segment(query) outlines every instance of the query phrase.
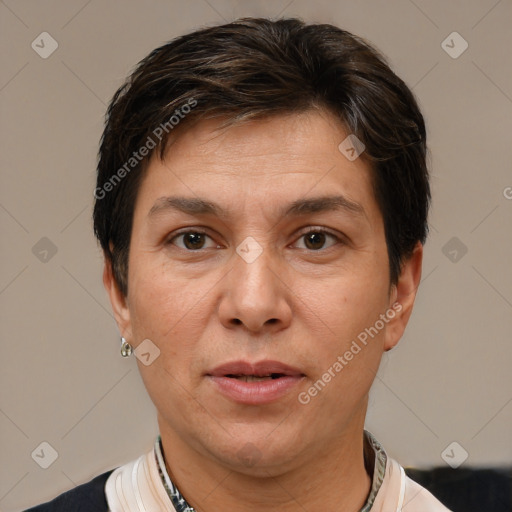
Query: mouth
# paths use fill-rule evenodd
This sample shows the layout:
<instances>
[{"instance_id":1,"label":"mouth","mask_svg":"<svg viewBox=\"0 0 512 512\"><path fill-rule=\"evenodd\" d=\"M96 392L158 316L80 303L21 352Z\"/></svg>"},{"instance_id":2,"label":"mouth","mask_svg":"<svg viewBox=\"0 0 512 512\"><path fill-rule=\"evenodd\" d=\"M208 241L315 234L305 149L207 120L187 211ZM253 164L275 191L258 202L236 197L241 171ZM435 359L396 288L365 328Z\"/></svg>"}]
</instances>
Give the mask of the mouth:
<instances>
[{"instance_id":1,"label":"mouth","mask_svg":"<svg viewBox=\"0 0 512 512\"><path fill-rule=\"evenodd\" d=\"M280 362L267 360L254 363L244 361L235 361L218 366L206 375L214 385L216 390L231 401L248 405L260 405L277 401L286 395L305 378L304 374L298 369Z\"/></svg>"},{"instance_id":2,"label":"mouth","mask_svg":"<svg viewBox=\"0 0 512 512\"><path fill-rule=\"evenodd\" d=\"M284 374L276 373L271 373L273 374L263 376L251 375L235 375L229 374L224 377L240 380L246 382L257 382L267 380L274 380L279 378L284 377Z\"/></svg>"},{"instance_id":3,"label":"mouth","mask_svg":"<svg viewBox=\"0 0 512 512\"><path fill-rule=\"evenodd\" d=\"M253 363L241 360L225 363L216 367L207 374L213 376L225 376L235 378L247 376L252 376L266 378L277 378L280 376L303 375L299 369L278 361L266 360Z\"/></svg>"}]
</instances>

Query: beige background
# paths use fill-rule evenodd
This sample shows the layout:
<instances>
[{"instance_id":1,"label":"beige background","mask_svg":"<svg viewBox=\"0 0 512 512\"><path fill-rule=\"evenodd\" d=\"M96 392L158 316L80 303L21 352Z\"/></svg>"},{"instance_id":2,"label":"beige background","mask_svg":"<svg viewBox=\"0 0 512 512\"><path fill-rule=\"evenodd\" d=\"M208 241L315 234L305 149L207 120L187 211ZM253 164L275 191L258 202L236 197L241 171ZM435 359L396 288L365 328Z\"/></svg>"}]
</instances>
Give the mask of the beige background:
<instances>
[{"instance_id":1,"label":"beige background","mask_svg":"<svg viewBox=\"0 0 512 512\"><path fill-rule=\"evenodd\" d=\"M154 410L139 378L134 359L121 359L117 331L101 281L101 258L92 234L91 221L96 155L106 104L129 70L153 48L186 31L246 15L299 16L308 21L331 22L369 39L387 55L398 74L413 88L425 113L429 129L434 202L422 284L413 318L399 347L386 355L372 392L367 426L402 465L445 465L440 453L455 440L470 454L464 465L503 465L512 463L510 432L512 421L511 337L512 301L512 178L511 165L512 73L510 60L512 5L511 0L433 1L408 0L308 1L169 0L165 1L4 1L0 3L2 55L0 84L2 181L0 203L2 269L0 274L1 332L0 432L1 436L0 510L10 512L31 506L134 458L150 448L157 432ZM455 60L444 51L440 43L455 30L470 44L467 50ZM44 471L30 455L44 440L59 453L54 463ZM30 45L45 30L59 43L52 56L42 59Z\"/></svg>"}]
</instances>

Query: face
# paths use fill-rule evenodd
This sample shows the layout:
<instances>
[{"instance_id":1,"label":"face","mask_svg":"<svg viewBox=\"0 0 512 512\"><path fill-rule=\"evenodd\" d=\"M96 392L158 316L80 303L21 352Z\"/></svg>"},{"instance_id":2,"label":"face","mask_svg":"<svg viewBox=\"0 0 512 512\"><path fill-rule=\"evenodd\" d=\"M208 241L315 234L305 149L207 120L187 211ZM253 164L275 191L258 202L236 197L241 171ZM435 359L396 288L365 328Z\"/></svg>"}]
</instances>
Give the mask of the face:
<instances>
[{"instance_id":1,"label":"face","mask_svg":"<svg viewBox=\"0 0 512 512\"><path fill-rule=\"evenodd\" d=\"M370 170L361 157L350 162L337 148L348 135L341 124L325 112L308 113L255 121L219 132L216 121L202 121L176 138L163 162L156 158L151 160L136 201L130 251L127 298L120 296L107 270L105 278L122 335L136 348L143 340L150 340L151 353L161 352L148 366L137 360L146 388L158 411L160 432L182 443L206 459L244 472L280 471L328 452L344 433L362 432L368 393L384 351L396 344L405 327L419 276L420 248L411 271L405 269L398 285L390 288L388 259L382 216L373 195Z\"/></svg>"}]
</instances>

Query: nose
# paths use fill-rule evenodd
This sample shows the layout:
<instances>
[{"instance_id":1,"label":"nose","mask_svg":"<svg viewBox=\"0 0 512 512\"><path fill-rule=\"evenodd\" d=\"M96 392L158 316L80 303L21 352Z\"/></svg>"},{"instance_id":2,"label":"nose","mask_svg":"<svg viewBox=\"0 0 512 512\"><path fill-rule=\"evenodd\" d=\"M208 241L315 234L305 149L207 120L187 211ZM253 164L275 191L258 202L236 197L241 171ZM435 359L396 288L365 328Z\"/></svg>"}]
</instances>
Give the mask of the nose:
<instances>
[{"instance_id":1,"label":"nose","mask_svg":"<svg viewBox=\"0 0 512 512\"><path fill-rule=\"evenodd\" d=\"M291 291L284 280L284 273L280 271L278 262L273 258L269 249L265 249L254 261L248 262L237 254L234 255L234 265L223 281L223 287L219 310L220 320L225 327L231 329L241 326L252 333L270 334L281 330L289 326L292 318L292 311L290 303Z\"/></svg>"}]
</instances>

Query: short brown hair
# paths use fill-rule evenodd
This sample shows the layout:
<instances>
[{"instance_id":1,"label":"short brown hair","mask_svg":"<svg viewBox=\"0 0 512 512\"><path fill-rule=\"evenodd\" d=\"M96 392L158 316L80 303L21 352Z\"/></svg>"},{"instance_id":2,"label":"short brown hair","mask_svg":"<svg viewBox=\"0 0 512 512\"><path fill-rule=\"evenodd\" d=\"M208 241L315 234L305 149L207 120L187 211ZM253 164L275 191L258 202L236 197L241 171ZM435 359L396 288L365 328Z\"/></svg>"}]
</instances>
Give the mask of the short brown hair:
<instances>
[{"instance_id":1,"label":"short brown hair","mask_svg":"<svg viewBox=\"0 0 512 512\"><path fill-rule=\"evenodd\" d=\"M156 150L163 159L169 136L175 124L171 118L179 119L181 131L188 123L210 118L228 118L222 126L280 114L299 113L315 108L329 110L366 146L362 157L370 163L376 200L383 216L389 260L390 284L397 283L403 261L410 256L417 242L424 243L428 232L427 220L430 196L426 155L426 136L424 120L412 93L402 80L391 70L383 56L367 42L349 32L328 24L307 24L298 19L279 19L243 18L228 24L203 29L181 36L154 50L140 62L132 74L114 95L108 108L99 154L94 212L94 230L107 259L111 261L115 280L124 295L128 292L128 258L135 201L147 162Z\"/></svg>"}]
</instances>

